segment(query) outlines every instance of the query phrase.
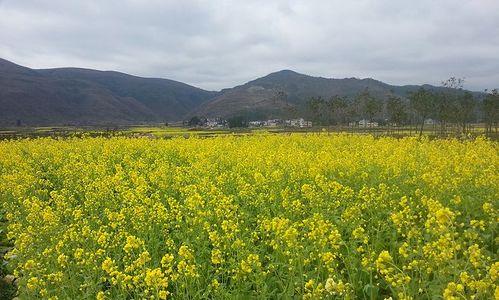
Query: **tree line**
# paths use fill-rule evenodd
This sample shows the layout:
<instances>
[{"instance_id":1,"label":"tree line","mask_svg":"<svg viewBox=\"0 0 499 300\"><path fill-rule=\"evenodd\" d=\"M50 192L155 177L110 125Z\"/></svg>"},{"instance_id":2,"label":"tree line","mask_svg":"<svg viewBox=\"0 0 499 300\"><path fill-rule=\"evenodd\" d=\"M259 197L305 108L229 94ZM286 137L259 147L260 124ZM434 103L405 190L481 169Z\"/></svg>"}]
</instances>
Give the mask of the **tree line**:
<instances>
[{"instance_id":1,"label":"tree line","mask_svg":"<svg viewBox=\"0 0 499 300\"><path fill-rule=\"evenodd\" d=\"M480 94L474 94L463 89L463 79L453 77L442 83L442 88L438 89L421 87L415 91L409 92L406 99L391 93L382 97L377 96L367 88L353 97L340 96L336 95L327 99L319 96L310 98L307 102L308 115L316 124L325 125L346 125L363 120L371 122L377 121L380 125L397 126L404 126L411 125L416 127L421 135L426 122L430 120L444 132L449 125L458 126L462 133L467 133L472 123L484 123L486 133L497 132L499 117L499 94L497 89Z\"/></svg>"}]
</instances>

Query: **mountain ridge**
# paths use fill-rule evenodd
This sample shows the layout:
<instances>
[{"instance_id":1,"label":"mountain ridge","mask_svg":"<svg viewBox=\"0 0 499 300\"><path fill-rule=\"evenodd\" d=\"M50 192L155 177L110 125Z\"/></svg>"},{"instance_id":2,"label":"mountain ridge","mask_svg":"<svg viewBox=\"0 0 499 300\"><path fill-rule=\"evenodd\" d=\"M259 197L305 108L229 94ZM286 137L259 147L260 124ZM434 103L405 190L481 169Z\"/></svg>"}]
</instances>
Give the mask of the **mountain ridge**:
<instances>
[{"instance_id":1,"label":"mountain ridge","mask_svg":"<svg viewBox=\"0 0 499 300\"><path fill-rule=\"evenodd\" d=\"M359 79L355 78L347 78L341 79L310 76L286 69L274 72L230 89L224 89L223 93L200 105L191 115L200 115L210 117L230 117L240 115L245 115L252 118L296 117L304 114L308 100L313 97L329 98L338 95L352 99L367 88L371 94L379 98L386 99L390 94L405 98L409 92L416 90L421 86L415 85L398 86L387 84L378 80L370 78ZM442 88L426 85L428 88L437 90ZM280 113L275 111L276 106L281 109Z\"/></svg>"},{"instance_id":2,"label":"mountain ridge","mask_svg":"<svg viewBox=\"0 0 499 300\"><path fill-rule=\"evenodd\" d=\"M79 68L30 69L3 59L0 62L0 125L9 126L20 122L27 125L76 125L119 124L149 122L162 122L181 119L196 106L218 94L215 92L207 91L179 82L167 79L153 78L145 78L114 71L104 71Z\"/></svg>"},{"instance_id":3,"label":"mountain ridge","mask_svg":"<svg viewBox=\"0 0 499 300\"><path fill-rule=\"evenodd\" d=\"M391 85L372 78L346 78L340 79L311 76L287 69L276 71L234 87L215 91L209 91L181 82L169 79L140 77L121 72L70 67L46 69L31 69L0 58L0 126L11 126L17 123L29 125L95 125L164 122L184 120L193 116L214 117L225 118L238 115L244 115L254 119L263 118L279 118L296 116L302 113L308 100L312 97L328 98L337 95L348 97L354 97L367 88L376 97L384 98L392 94L404 98L408 93L422 87L418 85ZM431 89L442 89L431 85L421 85Z\"/></svg>"}]
</instances>

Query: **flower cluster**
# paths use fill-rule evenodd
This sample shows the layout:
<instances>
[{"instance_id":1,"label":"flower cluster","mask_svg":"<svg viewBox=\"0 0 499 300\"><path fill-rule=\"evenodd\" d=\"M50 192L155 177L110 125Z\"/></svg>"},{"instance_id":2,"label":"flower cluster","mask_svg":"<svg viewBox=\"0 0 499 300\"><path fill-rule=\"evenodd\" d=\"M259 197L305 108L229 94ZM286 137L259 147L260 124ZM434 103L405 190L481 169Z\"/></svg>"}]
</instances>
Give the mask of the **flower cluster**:
<instances>
[{"instance_id":1,"label":"flower cluster","mask_svg":"<svg viewBox=\"0 0 499 300\"><path fill-rule=\"evenodd\" d=\"M499 219L499 143L480 138L472 141L380 138L357 135L315 133L279 135L261 133L245 136L227 136L212 138L179 138L151 140L118 137L18 140L0 142L0 208L8 224L7 233L14 246L5 257L19 283L19 297L23 299L198 299L262 298L431 299L499 299L499 272L497 226Z\"/></svg>"}]
</instances>

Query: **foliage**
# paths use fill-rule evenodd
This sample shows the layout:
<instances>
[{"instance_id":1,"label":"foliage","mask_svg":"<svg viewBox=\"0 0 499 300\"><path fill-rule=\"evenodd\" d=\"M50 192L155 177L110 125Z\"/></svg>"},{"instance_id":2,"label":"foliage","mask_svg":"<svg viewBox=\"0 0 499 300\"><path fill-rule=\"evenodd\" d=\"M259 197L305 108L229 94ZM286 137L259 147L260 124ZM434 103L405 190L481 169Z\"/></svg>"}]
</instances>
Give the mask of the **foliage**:
<instances>
[{"instance_id":1,"label":"foliage","mask_svg":"<svg viewBox=\"0 0 499 300\"><path fill-rule=\"evenodd\" d=\"M493 125L497 126L499 119L499 94L497 89L495 89L488 93L483 101L482 108L484 115L484 120L487 127L487 131L491 131Z\"/></svg>"},{"instance_id":2,"label":"foliage","mask_svg":"<svg viewBox=\"0 0 499 300\"><path fill-rule=\"evenodd\" d=\"M203 124L202 120L197 116L193 116L188 122L188 126L199 126Z\"/></svg>"},{"instance_id":3,"label":"foliage","mask_svg":"<svg viewBox=\"0 0 499 300\"><path fill-rule=\"evenodd\" d=\"M419 117L420 121L420 135L422 135L423 127L425 120L433 114L437 106L436 95L432 92L424 88L420 88L418 91L414 92L409 95L410 104L412 108L416 113Z\"/></svg>"},{"instance_id":4,"label":"foliage","mask_svg":"<svg viewBox=\"0 0 499 300\"><path fill-rule=\"evenodd\" d=\"M246 118L242 116L235 116L228 119L227 122L229 128L235 128L248 127L248 124Z\"/></svg>"},{"instance_id":5,"label":"foliage","mask_svg":"<svg viewBox=\"0 0 499 300\"><path fill-rule=\"evenodd\" d=\"M381 112L382 108L382 101L376 97L371 94L367 88L365 90L360 93L357 97L357 100L360 105L361 113L362 117L363 117L371 121L374 120L375 115L380 112Z\"/></svg>"},{"instance_id":6,"label":"foliage","mask_svg":"<svg viewBox=\"0 0 499 300\"><path fill-rule=\"evenodd\" d=\"M336 123L346 123L346 122L348 118L348 111L349 101L345 98L347 97L342 97L337 95L332 97L331 97L327 103L327 106L335 120Z\"/></svg>"},{"instance_id":7,"label":"foliage","mask_svg":"<svg viewBox=\"0 0 499 300\"><path fill-rule=\"evenodd\" d=\"M390 121L398 125L402 125L403 124L407 121L408 117L407 108L405 104L401 98L397 96L393 95L390 95L387 101L386 107L388 116Z\"/></svg>"},{"instance_id":8,"label":"foliage","mask_svg":"<svg viewBox=\"0 0 499 300\"><path fill-rule=\"evenodd\" d=\"M311 97L307 102L307 107L310 112L311 112L313 121L321 124L325 124L326 108L327 104L325 99L323 97L317 96L319 97Z\"/></svg>"},{"instance_id":9,"label":"foliage","mask_svg":"<svg viewBox=\"0 0 499 300\"><path fill-rule=\"evenodd\" d=\"M460 123L463 127L463 133L467 132L466 131L466 125L471 122L475 119L475 113L476 101L473 96L470 92L465 92L458 96L456 103L455 115L456 121Z\"/></svg>"},{"instance_id":10,"label":"foliage","mask_svg":"<svg viewBox=\"0 0 499 300\"><path fill-rule=\"evenodd\" d=\"M250 298L277 299L286 298L429 299L491 299L498 296L499 264L497 257L497 237L499 164L498 143L482 139L472 141L380 138L361 136L318 134L264 135L242 137L228 136L209 139L179 138L160 140L120 138L41 139L0 142L0 198L8 223L8 237L15 247L7 256L14 275L19 276L19 291L21 299L135 299L172 297L177 299Z\"/></svg>"},{"instance_id":11,"label":"foliage","mask_svg":"<svg viewBox=\"0 0 499 300\"><path fill-rule=\"evenodd\" d=\"M409 95L410 104L412 108L418 115L423 121L434 113L436 101L435 100L435 94L425 88L421 88L415 92L414 92Z\"/></svg>"}]
</instances>

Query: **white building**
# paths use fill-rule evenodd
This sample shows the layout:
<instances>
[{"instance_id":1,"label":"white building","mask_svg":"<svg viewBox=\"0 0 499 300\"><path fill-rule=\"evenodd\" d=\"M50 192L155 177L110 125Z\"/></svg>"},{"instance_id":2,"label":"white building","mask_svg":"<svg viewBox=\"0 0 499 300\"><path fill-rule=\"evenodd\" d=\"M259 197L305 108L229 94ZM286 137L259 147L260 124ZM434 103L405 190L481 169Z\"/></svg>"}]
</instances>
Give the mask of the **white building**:
<instances>
[{"instance_id":1,"label":"white building","mask_svg":"<svg viewBox=\"0 0 499 300\"><path fill-rule=\"evenodd\" d=\"M377 122L371 121L364 119L363 119L358 122L359 127L363 127L368 128L377 127L379 126Z\"/></svg>"},{"instance_id":2,"label":"white building","mask_svg":"<svg viewBox=\"0 0 499 300\"><path fill-rule=\"evenodd\" d=\"M219 118L214 118L216 119L206 119L205 126L211 128L221 128L225 126L225 121Z\"/></svg>"},{"instance_id":3,"label":"white building","mask_svg":"<svg viewBox=\"0 0 499 300\"><path fill-rule=\"evenodd\" d=\"M302 118L298 118L300 119L294 119L286 120L285 123L286 126L297 127L303 128L308 127L312 127L312 123L311 121L307 121Z\"/></svg>"},{"instance_id":4,"label":"white building","mask_svg":"<svg viewBox=\"0 0 499 300\"><path fill-rule=\"evenodd\" d=\"M271 127L277 127L281 122L281 120L277 119L270 119L266 121L264 121L264 126Z\"/></svg>"},{"instance_id":5,"label":"white building","mask_svg":"<svg viewBox=\"0 0 499 300\"><path fill-rule=\"evenodd\" d=\"M261 127L265 125L265 121L251 121L247 124L251 127Z\"/></svg>"}]
</instances>

